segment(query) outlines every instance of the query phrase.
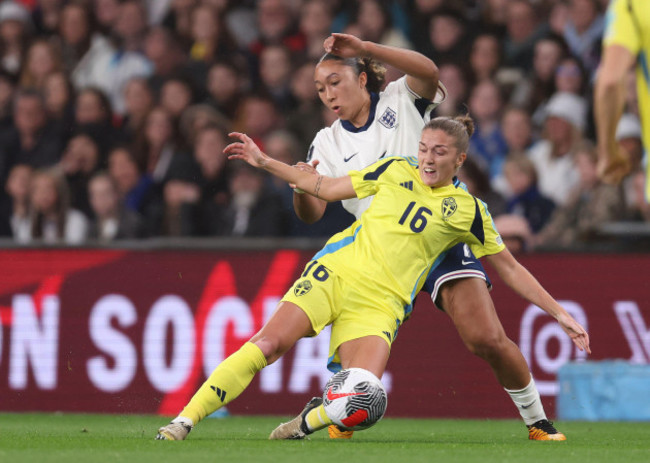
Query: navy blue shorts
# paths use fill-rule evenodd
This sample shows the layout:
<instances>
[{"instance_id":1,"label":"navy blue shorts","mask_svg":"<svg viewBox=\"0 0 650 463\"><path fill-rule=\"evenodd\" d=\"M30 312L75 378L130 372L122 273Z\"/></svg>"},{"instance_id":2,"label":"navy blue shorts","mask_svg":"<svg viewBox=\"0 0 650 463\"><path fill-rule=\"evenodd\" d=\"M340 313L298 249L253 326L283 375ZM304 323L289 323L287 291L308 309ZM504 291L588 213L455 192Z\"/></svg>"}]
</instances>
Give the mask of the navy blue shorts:
<instances>
[{"instance_id":1,"label":"navy blue shorts","mask_svg":"<svg viewBox=\"0 0 650 463\"><path fill-rule=\"evenodd\" d=\"M481 278L485 281L489 290L493 287L480 261L474 256L469 247L465 243L460 243L449 250L443 261L432 271L421 290L430 293L434 305L438 296L440 287L445 283L454 279L469 278ZM444 309L436 304L437 308Z\"/></svg>"}]
</instances>

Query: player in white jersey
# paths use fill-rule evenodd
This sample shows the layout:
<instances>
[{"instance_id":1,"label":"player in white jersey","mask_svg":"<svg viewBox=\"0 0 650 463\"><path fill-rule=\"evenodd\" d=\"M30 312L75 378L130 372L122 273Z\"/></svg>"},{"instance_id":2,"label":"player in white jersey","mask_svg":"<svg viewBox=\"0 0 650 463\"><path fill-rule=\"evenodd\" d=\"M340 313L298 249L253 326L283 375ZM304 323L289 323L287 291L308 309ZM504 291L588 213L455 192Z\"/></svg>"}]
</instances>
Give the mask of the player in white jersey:
<instances>
[{"instance_id":1,"label":"player in white jersey","mask_svg":"<svg viewBox=\"0 0 650 463\"><path fill-rule=\"evenodd\" d=\"M315 83L321 101L340 118L330 126L318 132L310 148L307 160L312 164L301 163L297 166L304 170L316 169L322 175L337 177L346 175L349 170L361 170L384 156L411 156L418 152L419 136L432 111L446 96L445 87L438 82L438 70L433 61L414 51L379 45L344 34L333 34L324 43L326 53L315 69ZM468 349L489 363L500 383L512 398L529 430L529 438L535 440L565 440L564 434L558 432L547 419L538 392L527 364L517 345L506 336L488 292L489 281L480 263L466 246L461 244L451 249L445 260L432 274L425 285L435 304L449 315ZM312 223L320 219L325 212L326 202L297 191L294 197L294 209L303 222ZM392 66L403 72L405 76L390 84L381 93L385 70L379 61ZM355 199L343 201L344 207L358 218L368 206L371 198L359 201ZM507 283L509 264L492 255L489 260ZM350 437L330 427L330 437Z\"/></svg>"}]
</instances>

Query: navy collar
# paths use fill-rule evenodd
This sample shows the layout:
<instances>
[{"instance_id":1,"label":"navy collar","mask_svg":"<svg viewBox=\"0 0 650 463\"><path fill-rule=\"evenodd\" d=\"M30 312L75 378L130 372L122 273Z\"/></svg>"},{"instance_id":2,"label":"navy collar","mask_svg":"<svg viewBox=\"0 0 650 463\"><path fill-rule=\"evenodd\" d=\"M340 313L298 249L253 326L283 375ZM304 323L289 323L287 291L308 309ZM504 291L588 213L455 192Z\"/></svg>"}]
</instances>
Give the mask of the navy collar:
<instances>
[{"instance_id":1,"label":"navy collar","mask_svg":"<svg viewBox=\"0 0 650 463\"><path fill-rule=\"evenodd\" d=\"M372 92L370 93L371 103L370 110L368 118L365 124L361 127L355 127L350 121L346 120L341 120L341 124L344 129L350 132L354 133L363 132L367 130L372 124L374 120L375 116L376 107L379 100L379 94Z\"/></svg>"}]
</instances>

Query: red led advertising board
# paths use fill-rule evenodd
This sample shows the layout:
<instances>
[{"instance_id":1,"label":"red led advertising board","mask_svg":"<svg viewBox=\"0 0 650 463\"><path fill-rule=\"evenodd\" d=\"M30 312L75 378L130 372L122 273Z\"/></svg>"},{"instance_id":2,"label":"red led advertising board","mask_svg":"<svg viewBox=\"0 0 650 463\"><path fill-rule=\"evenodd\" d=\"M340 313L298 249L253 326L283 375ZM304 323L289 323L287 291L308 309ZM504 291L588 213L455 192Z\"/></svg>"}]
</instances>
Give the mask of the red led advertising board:
<instances>
[{"instance_id":1,"label":"red led advertising board","mask_svg":"<svg viewBox=\"0 0 650 463\"><path fill-rule=\"evenodd\" d=\"M55 411L177 414L212 369L258 330L314 252L289 250L250 251L0 250L0 411ZM467 351L447 316L433 307L426 294L419 295L412 318L401 327L383 380L389 392L388 415L422 417L517 417L517 412L485 363ZM525 256L520 259L564 307L590 331L594 360L619 358L638 363L650 363L650 308L647 273L650 257L638 256L545 254ZM227 406L232 414L294 414L310 397L320 394L330 374L325 368L329 339L326 331L318 337L301 340L284 358L263 370L239 398ZM517 343L528 360L549 414L553 414L557 392L556 373L565 362L586 359L550 317L506 288L487 265L495 287L491 294L508 336Z\"/></svg>"}]
</instances>

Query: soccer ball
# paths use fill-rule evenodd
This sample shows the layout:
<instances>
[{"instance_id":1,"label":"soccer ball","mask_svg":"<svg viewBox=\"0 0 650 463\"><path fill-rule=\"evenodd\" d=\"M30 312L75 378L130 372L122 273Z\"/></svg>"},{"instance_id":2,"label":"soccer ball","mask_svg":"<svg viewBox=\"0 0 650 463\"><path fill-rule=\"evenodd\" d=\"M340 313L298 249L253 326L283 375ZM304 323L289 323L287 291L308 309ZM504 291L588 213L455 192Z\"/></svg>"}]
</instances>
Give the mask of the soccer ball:
<instances>
[{"instance_id":1,"label":"soccer ball","mask_svg":"<svg viewBox=\"0 0 650 463\"><path fill-rule=\"evenodd\" d=\"M326 414L334 423L345 429L352 430L360 430L369 428L378 422L384 415L387 405L387 396L381 381L373 374L365 369L357 368L350 368L339 372L332 376L326 385L323 395L323 403Z\"/></svg>"}]
</instances>

